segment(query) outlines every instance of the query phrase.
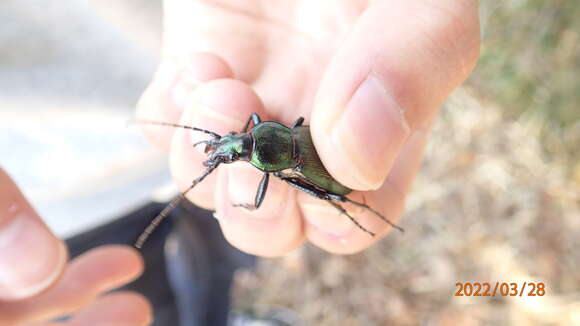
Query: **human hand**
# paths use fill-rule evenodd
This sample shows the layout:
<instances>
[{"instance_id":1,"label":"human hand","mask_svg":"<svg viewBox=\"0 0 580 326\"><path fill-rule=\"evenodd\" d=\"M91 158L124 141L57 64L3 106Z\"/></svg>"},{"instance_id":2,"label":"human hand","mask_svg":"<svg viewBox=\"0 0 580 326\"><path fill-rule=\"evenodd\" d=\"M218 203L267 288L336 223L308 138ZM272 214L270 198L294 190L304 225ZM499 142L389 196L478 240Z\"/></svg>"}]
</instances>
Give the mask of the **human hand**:
<instances>
[{"instance_id":1,"label":"human hand","mask_svg":"<svg viewBox=\"0 0 580 326\"><path fill-rule=\"evenodd\" d=\"M479 26L476 0L468 0L354 1L328 2L310 1L242 2L165 0L164 58L152 82L141 98L137 113L138 118L186 124L211 130L221 134L240 130L252 112L256 112L265 120L275 120L290 124L302 115L310 122L312 137L325 167L341 183L355 190L349 197L361 201L363 195L368 204L395 222L404 211L404 202L419 167L430 127L442 102L467 76L474 66L479 52ZM252 212L232 207L232 203L252 203L261 173L247 163L222 166L188 194L188 199L202 207L215 210L226 238L235 246L247 252L265 256L280 255L302 244L305 239L330 252L351 253L363 250L392 229L371 213L348 207L363 226L379 235L373 239L327 203L292 189L279 180L271 180L264 202L258 210ZM185 130L150 126L143 128L149 139L170 151L171 171L180 188L185 190L192 180L203 172L204 153L192 149L192 142L204 137Z\"/></svg>"},{"instance_id":2,"label":"human hand","mask_svg":"<svg viewBox=\"0 0 580 326\"><path fill-rule=\"evenodd\" d=\"M142 273L143 263L138 253L130 248L122 246L105 246L94 249L80 256L67 264L67 252L64 242L52 234L4 171L0 168L0 251L0 326L7 326L28 324L51 326L132 325L148 325L151 320L151 309L147 301L140 295L128 292L104 293L130 282ZM49 320L68 315L74 315L66 322L49 322Z\"/></svg>"}]
</instances>

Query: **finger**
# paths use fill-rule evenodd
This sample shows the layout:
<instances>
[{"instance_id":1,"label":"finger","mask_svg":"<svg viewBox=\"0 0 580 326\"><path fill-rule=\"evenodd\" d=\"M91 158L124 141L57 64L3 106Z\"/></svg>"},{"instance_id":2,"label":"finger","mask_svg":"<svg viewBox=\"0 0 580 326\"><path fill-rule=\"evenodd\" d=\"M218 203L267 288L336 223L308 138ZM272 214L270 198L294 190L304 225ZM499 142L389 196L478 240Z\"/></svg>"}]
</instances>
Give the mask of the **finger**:
<instances>
[{"instance_id":1,"label":"finger","mask_svg":"<svg viewBox=\"0 0 580 326\"><path fill-rule=\"evenodd\" d=\"M346 216L325 202L314 202L301 193L301 208L307 223L305 228L306 236L311 243L329 252L340 254L349 254L358 252L365 249L382 238L392 227L368 210L345 203L340 203L358 223L376 236L372 236L358 227ZM404 198L386 183L378 191L364 193L358 192L349 194L348 197L359 202L364 202L374 209L378 211L393 223L397 223L404 210Z\"/></svg>"},{"instance_id":2,"label":"finger","mask_svg":"<svg viewBox=\"0 0 580 326\"><path fill-rule=\"evenodd\" d=\"M188 194L188 199L203 207L216 208L224 234L233 245L247 252L263 255L277 255L290 249L302 241L300 216L296 213L294 201L286 202L291 192L288 187L271 177L269 186L262 206L257 210L250 212L242 208L234 208L232 204L244 204L253 202L262 173L247 162L240 162L229 165L223 165ZM223 135L231 131L240 131L253 113L258 113L264 120L268 120L261 101L248 85L240 81L223 79L209 82L199 87L193 95L190 103L180 123L200 126ZM185 189L195 177L199 176L206 169L201 163L208 158L199 150L193 150L192 143L205 138L203 134L191 134L184 130L179 130L175 133L170 160L172 172L181 189ZM218 178L223 181L220 186L215 185ZM264 239L270 239L268 246L264 246ZM287 208L280 210L284 203Z\"/></svg>"},{"instance_id":3,"label":"finger","mask_svg":"<svg viewBox=\"0 0 580 326\"><path fill-rule=\"evenodd\" d=\"M377 189L383 184L395 159L411 133L431 119L446 96L464 80L475 64L479 49L479 28L476 1L450 1L413 0L409 1L376 1L365 11L327 68L320 86L312 116L312 132L314 142L324 164L337 180L349 187L360 190Z\"/></svg>"},{"instance_id":4,"label":"finger","mask_svg":"<svg viewBox=\"0 0 580 326\"><path fill-rule=\"evenodd\" d=\"M425 128L421 128L414 131L403 148L400 152L387 179L387 183L397 192L404 196L408 195L410 193L412 184L420 168L428 137L431 125Z\"/></svg>"},{"instance_id":5,"label":"finger","mask_svg":"<svg viewBox=\"0 0 580 326\"><path fill-rule=\"evenodd\" d=\"M143 269L142 259L134 249L124 246L104 246L92 250L73 260L63 276L62 280L53 288L37 297L23 302L9 303L0 305L0 325L8 325L45 320L68 315L89 304L100 294L121 286L133 280L141 274Z\"/></svg>"},{"instance_id":6,"label":"finger","mask_svg":"<svg viewBox=\"0 0 580 326\"><path fill-rule=\"evenodd\" d=\"M372 232L376 233L375 237L370 236L359 228L344 215L339 215L333 207L327 204L314 201L307 196L303 196L300 201L303 214L307 223L306 233L310 242L330 252L342 254L348 254L358 252L365 249L382 238L387 233L393 231L392 227L367 210L349 205L343 205L350 211L352 216L356 218L359 223ZM391 222L396 223L404 212L406 195L410 192L412 183L420 167L427 139L428 130L417 129L410 137L400 152L386 181L379 190L371 192L356 192L347 196L353 200L361 202L366 201L369 206L377 210Z\"/></svg>"},{"instance_id":7,"label":"finger","mask_svg":"<svg viewBox=\"0 0 580 326\"><path fill-rule=\"evenodd\" d=\"M193 94L180 121L181 124L201 127L219 134L224 135L231 131L240 131L251 114L255 112L264 116L262 103L252 90L245 84L239 81L230 79L213 80L200 86ZM177 129L174 135L170 157L171 172L175 181L180 189L187 189L193 180L198 177L207 169L202 163L207 160L207 156L204 152L204 146L193 148L193 143L210 138L205 134L182 129ZM215 184L217 179L217 175L226 165L222 166L211 174L187 194L187 198L199 206L209 209L215 209L214 198Z\"/></svg>"},{"instance_id":8,"label":"finger","mask_svg":"<svg viewBox=\"0 0 580 326\"><path fill-rule=\"evenodd\" d=\"M149 324L153 321L152 307L145 297L139 294L131 292L117 292L100 298L89 307L75 315L70 322L71 326L82 326L119 325L144 326Z\"/></svg>"},{"instance_id":9,"label":"finger","mask_svg":"<svg viewBox=\"0 0 580 326\"><path fill-rule=\"evenodd\" d=\"M0 168L0 301L23 299L37 294L51 286L63 272L67 259L67 252L64 243L53 235L26 200L22 194L6 173Z\"/></svg>"},{"instance_id":10,"label":"finger","mask_svg":"<svg viewBox=\"0 0 580 326\"><path fill-rule=\"evenodd\" d=\"M116 292L97 299L92 305L82 311L66 322L46 322L30 325L29 326L97 326L103 325L112 326L133 326L148 325L153 321L152 308L149 302L142 295L131 292Z\"/></svg>"},{"instance_id":11,"label":"finger","mask_svg":"<svg viewBox=\"0 0 580 326\"><path fill-rule=\"evenodd\" d=\"M137 105L136 119L143 119L164 122L176 123L180 118L187 99L198 85L209 80L224 78L231 78L233 74L228 64L219 57L208 53L195 53L188 56L167 58L160 64L154 78L141 97ZM175 128L153 126L141 125L142 130L148 139L153 143L168 151Z\"/></svg>"},{"instance_id":12,"label":"finger","mask_svg":"<svg viewBox=\"0 0 580 326\"><path fill-rule=\"evenodd\" d=\"M302 219L295 200L295 193L292 188L277 178L271 177L264 200L258 210L250 211L232 206L236 204L253 204L259 181L261 177L260 172L250 166L245 166L241 165L228 167L224 172L219 174L216 187L216 214L225 237L234 246L245 252L260 256L272 257L282 255L304 243L304 236L302 226Z\"/></svg>"},{"instance_id":13,"label":"finger","mask_svg":"<svg viewBox=\"0 0 580 326\"><path fill-rule=\"evenodd\" d=\"M263 67L263 63L270 48L264 45L268 40L266 35L270 28L264 28L264 20L260 19L264 14L265 7L255 2L228 3L222 2L169 0L164 2L164 46L163 50L165 54L178 56L195 51L207 51L220 54L234 69L236 77L249 83L259 78ZM252 21L257 17L262 22L254 25ZM278 7L284 5L279 2Z\"/></svg>"}]
</instances>

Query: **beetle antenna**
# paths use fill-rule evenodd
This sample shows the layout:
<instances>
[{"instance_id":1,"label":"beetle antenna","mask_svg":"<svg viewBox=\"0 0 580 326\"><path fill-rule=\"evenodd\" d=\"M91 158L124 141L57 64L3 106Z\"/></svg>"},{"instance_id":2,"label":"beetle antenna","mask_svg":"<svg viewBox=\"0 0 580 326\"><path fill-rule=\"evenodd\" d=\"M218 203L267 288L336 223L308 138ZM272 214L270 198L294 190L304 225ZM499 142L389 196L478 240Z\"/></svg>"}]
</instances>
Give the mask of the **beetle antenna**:
<instances>
[{"instance_id":1,"label":"beetle antenna","mask_svg":"<svg viewBox=\"0 0 580 326\"><path fill-rule=\"evenodd\" d=\"M137 119L133 119L135 120L131 120L127 123L146 124L157 125L162 126L166 126L186 129L203 132L210 135L216 139L220 139L221 137L222 136L214 132L203 129L190 126L183 125L165 122L160 122L151 120Z\"/></svg>"},{"instance_id":2,"label":"beetle antenna","mask_svg":"<svg viewBox=\"0 0 580 326\"><path fill-rule=\"evenodd\" d=\"M149 237L158 226L179 203L186 198L185 195L198 184L207 176L216 169L220 162L212 166L208 167L204 173L199 177L194 180L191 185L176 198L171 201L151 222L146 228L140 235L134 245L137 249L141 249Z\"/></svg>"}]
</instances>

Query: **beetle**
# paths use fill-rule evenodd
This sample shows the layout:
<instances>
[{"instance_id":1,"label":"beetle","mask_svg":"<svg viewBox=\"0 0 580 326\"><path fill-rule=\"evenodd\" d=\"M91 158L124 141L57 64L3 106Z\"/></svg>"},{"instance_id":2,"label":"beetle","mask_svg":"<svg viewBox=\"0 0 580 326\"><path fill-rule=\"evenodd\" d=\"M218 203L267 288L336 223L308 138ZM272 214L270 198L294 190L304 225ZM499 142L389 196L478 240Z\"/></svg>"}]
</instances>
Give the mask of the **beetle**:
<instances>
[{"instance_id":1,"label":"beetle","mask_svg":"<svg viewBox=\"0 0 580 326\"><path fill-rule=\"evenodd\" d=\"M190 186L171 202L153 220L139 237L135 244L136 248L141 248L149 236L159 224L180 201L184 199L186 194L217 168L221 164L227 164L239 161L246 161L264 173L259 185L253 204L234 204L235 207L243 207L249 210L258 209L264 200L271 173L291 186L329 203L341 213L346 215L356 226L371 236L376 235L364 227L337 202L349 203L368 210L388 224L402 232L402 228L391 222L381 214L366 204L354 201L347 197L353 190L341 184L330 175L320 160L312 141L309 126L303 124L304 118L300 116L290 127L275 121L262 121L258 114L253 112L240 132L230 132L223 136L208 130L194 127L171 123L146 120L135 120L136 123L182 128L201 132L210 135L213 139L196 142L193 146L204 144L208 159L202 164L207 167L203 174L194 180Z\"/></svg>"}]
</instances>

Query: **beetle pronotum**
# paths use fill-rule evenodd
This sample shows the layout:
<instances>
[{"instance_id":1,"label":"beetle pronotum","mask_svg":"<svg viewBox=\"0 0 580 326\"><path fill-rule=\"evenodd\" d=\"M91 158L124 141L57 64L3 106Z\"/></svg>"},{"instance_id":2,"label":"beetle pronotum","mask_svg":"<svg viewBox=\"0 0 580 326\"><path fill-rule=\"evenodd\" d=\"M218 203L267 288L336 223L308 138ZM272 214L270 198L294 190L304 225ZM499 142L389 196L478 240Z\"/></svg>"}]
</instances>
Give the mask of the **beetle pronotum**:
<instances>
[{"instance_id":1,"label":"beetle pronotum","mask_svg":"<svg viewBox=\"0 0 580 326\"><path fill-rule=\"evenodd\" d=\"M327 172L316 151L311 138L309 126L303 126L304 118L300 117L289 127L274 121L262 121L255 112L250 117L240 132L231 132L223 136L204 129L171 123L146 120L135 120L136 123L182 128L202 132L210 135L212 139L199 142L193 146L204 144L208 159L202 164L207 167L203 174L194 180L191 185L176 198L170 202L168 206L160 212L138 238L135 244L136 248L141 248L149 236L159 224L180 201L184 199L186 194L211 173L222 163L228 164L238 161L246 161L264 173L258 188L253 204L235 204L234 206L253 210L259 208L265 196L270 176L272 174L294 187L322 200L327 201L340 212L345 215L360 229L372 236L376 235L364 227L337 202L350 203L368 210L393 227L403 232L402 228L391 222L381 214L364 203L356 202L345 196L353 191L339 183ZM252 122L254 127L249 128Z\"/></svg>"}]
</instances>

